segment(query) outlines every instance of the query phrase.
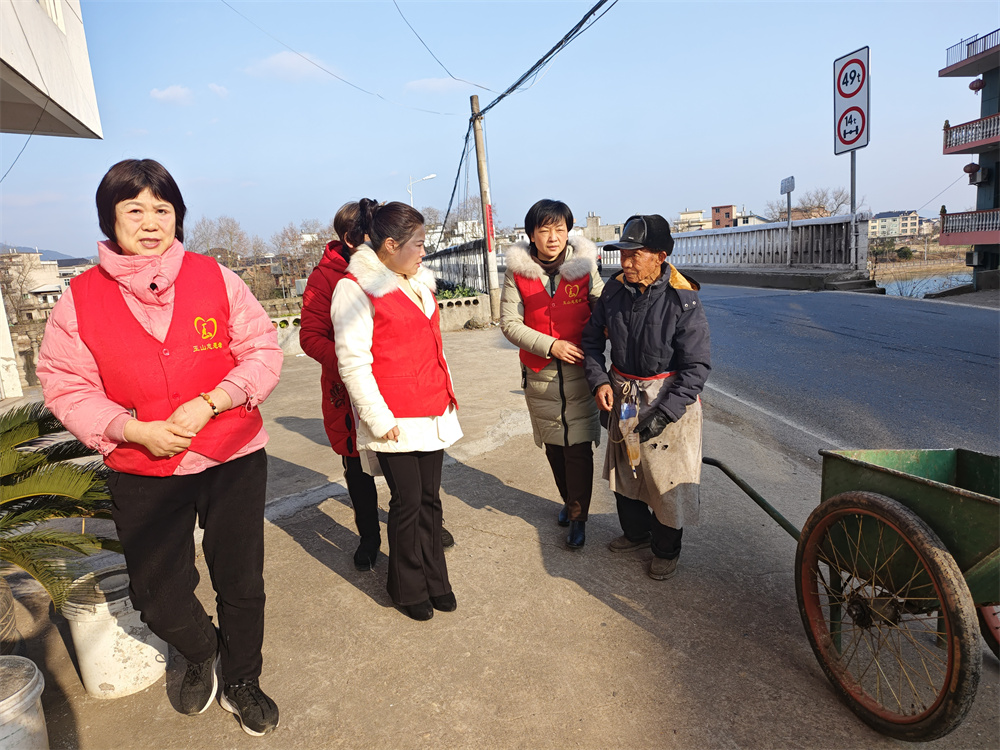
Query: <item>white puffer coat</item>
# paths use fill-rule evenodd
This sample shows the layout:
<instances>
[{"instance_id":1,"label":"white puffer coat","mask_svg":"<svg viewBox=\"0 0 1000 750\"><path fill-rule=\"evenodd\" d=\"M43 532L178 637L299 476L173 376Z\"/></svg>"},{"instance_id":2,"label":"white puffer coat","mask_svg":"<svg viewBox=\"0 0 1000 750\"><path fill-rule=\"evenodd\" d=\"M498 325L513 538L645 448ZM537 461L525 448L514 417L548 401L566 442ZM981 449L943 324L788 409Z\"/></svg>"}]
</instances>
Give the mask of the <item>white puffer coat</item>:
<instances>
[{"instance_id":1,"label":"white puffer coat","mask_svg":"<svg viewBox=\"0 0 1000 750\"><path fill-rule=\"evenodd\" d=\"M601 429L596 404L585 378L582 366L569 364L554 358L538 373L521 365L522 381L536 445L550 444L567 446L585 442L599 442ZM517 243L506 252L506 271L501 301L501 329L507 339L516 346L538 356L547 358L555 338L530 327L524 323L524 302L514 276L541 280L549 298L563 281L574 282L589 276L588 302L591 306L600 296L604 285L596 266L597 250L593 243L583 237L575 236L568 239L565 260L556 275L550 279L531 257L528 242Z\"/></svg>"}]
</instances>

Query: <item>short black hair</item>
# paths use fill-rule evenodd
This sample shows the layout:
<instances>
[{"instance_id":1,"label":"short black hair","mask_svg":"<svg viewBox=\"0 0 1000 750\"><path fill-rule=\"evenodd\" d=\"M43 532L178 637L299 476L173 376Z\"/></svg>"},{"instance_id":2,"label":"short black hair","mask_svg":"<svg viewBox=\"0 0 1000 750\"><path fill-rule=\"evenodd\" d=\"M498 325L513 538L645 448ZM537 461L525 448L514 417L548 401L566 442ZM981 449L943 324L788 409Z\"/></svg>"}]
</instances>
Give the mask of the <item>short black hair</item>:
<instances>
[{"instance_id":1,"label":"short black hair","mask_svg":"<svg viewBox=\"0 0 1000 750\"><path fill-rule=\"evenodd\" d=\"M119 162L112 166L101 180L96 195L96 202L100 229L108 239L117 242L115 233L116 215L115 211L117 204L137 197L142 191L148 188L153 196L172 205L175 213L175 238L183 243L183 220L186 208L178 186L168 171L157 161L150 159L128 159Z\"/></svg>"},{"instance_id":2,"label":"short black hair","mask_svg":"<svg viewBox=\"0 0 1000 750\"><path fill-rule=\"evenodd\" d=\"M529 240L536 228L550 224L558 224L560 220L564 220L568 231L573 228L574 218L571 210L564 202L547 199L542 199L535 203L528 211L525 217L525 231L529 238Z\"/></svg>"}]
</instances>

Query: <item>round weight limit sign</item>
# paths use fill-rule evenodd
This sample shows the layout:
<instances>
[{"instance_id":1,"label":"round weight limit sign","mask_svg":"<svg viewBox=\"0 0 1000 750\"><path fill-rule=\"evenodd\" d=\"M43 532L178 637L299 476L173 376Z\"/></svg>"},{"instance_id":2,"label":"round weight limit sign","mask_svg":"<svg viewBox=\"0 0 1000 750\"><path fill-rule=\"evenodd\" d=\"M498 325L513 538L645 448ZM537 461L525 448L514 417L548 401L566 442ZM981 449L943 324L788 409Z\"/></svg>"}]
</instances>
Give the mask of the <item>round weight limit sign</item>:
<instances>
[{"instance_id":1,"label":"round weight limit sign","mask_svg":"<svg viewBox=\"0 0 1000 750\"><path fill-rule=\"evenodd\" d=\"M846 99L853 97L861 91L866 79L867 75L866 67L863 61L857 58L853 58L844 64L838 74L836 85L840 96Z\"/></svg>"},{"instance_id":2,"label":"round weight limit sign","mask_svg":"<svg viewBox=\"0 0 1000 750\"><path fill-rule=\"evenodd\" d=\"M841 143L847 146L851 145L859 140L865 131L865 116L863 110L859 107L855 106L845 110L837 124L837 136Z\"/></svg>"}]
</instances>

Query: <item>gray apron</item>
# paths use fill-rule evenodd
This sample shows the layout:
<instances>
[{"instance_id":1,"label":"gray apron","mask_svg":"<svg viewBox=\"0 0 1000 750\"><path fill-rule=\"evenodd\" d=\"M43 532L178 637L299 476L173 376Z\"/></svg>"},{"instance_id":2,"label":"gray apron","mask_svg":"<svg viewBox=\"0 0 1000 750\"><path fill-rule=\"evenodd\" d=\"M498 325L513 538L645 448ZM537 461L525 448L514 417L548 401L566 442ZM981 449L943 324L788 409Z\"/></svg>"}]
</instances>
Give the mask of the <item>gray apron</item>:
<instances>
[{"instance_id":1,"label":"gray apron","mask_svg":"<svg viewBox=\"0 0 1000 750\"><path fill-rule=\"evenodd\" d=\"M700 399L689 405L681 419L668 425L660 435L640 444L640 462L633 474L618 419L624 384L628 382L633 393L637 393L640 423L647 415L662 389L667 388L676 376L655 380L630 380L613 370L610 374L614 395L614 409L609 416L608 433L609 439L603 473L613 491L648 504L660 522L675 529L697 524L699 515L699 495L702 452L702 409Z\"/></svg>"}]
</instances>

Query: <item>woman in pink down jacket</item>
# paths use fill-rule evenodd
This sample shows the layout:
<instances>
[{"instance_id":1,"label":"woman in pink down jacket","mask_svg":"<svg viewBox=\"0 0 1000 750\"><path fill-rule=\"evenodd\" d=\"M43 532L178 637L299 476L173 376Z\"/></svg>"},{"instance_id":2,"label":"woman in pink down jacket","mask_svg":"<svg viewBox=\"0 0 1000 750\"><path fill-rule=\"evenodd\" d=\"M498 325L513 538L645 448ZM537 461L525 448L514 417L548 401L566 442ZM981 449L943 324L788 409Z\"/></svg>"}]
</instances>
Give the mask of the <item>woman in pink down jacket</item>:
<instances>
[{"instance_id":1,"label":"woman in pink down jacket","mask_svg":"<svg viewBox=\"0 0 1000 750\"><path fill-rule=\"evenodd\" d=\"M112 473L108 481L117 533L125 553L132 602L152 631L176 648L188 661L180 692L180 711L191 715L209 708L222 683L220 705L235 714L247 734L264 735L278 726L278 707L260 688L264 618L263 517L267 470L264 447L268 439L257 407L277 385L283 358L272 322L241 279L210 257L186 252L182 245L185 205L174 179L158 162L147 159L119 161L102 179L96 197L100 227L109 240L98 243L100 266L76 277L52 311L41 348L37 370L47 405L73 435L102 454ZM196 521L205 530L202 545L216 595L219 631L194 594L198 581L193 534Z\"/></svg>"}]
</instances>

